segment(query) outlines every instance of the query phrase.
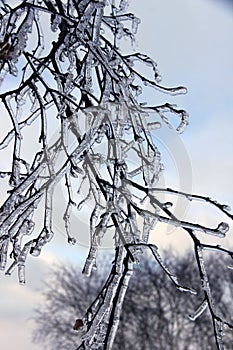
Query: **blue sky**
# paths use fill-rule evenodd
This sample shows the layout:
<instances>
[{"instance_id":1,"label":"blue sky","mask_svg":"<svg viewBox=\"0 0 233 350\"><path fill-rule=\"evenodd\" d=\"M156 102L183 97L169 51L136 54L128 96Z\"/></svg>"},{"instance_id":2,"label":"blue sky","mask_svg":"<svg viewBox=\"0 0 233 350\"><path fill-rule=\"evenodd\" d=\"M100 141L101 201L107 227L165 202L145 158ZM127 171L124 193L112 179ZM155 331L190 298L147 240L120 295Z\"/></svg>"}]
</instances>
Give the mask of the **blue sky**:
<instances>
[{"instance_id":1,"label":"blue sky","mask_svg":"<svg viewBox=\"0 0 233 350\"><path fill-rule=\"evenodd\" d=\"M147 96L150 104L155 104L168 101L174 103L188 111L190 115L190 124L185 133L180 136L181 147L188 155L188 160L180 170L175 169L177 160L174 156L170 146L165 157L169 171L165 180L167 185L179 186L181 182L180 176L192 176L191 186L194 193L206 194L223 202L233 206L232 189L233 164L232 159L233 143L232 130L233 108L233 50L232 46L233 30L233 19L232 2L216 0L145 0L142 7L142 0L131 0L130 9L135 12L141 19L139 30L136 50L149 54L158 62L158 66L163 78L162 83L168 86L185 85L189 91L187 95L176 97L151 93ZM1 275L0 286L1 295L0 302L0 341L2 350L14 350L17 343L18 348L25 350L34 350L42 348L31 344L29 331L33 326L27 320L31 313L33 305L41 300L41 279L49 266L59 257L66 261L82 262L85 252L83 248L71 247L66 244L65 236L58 234L38 259L29 259L27 285L23 287L18 285L15 277L7 279ZM208 209L203 210L195 206L189 209L187 217L194 218L210 224L216 225L216 212ZM161 246L176 240L176 234L164 234L160 242ZM183 244L184 248L189 245L184 239ZM184 172L188 169L188 175ZM220 214L220 222L223 219Z\"/></svg>"},{"instance_id":2,"label":"blue sky","mask_svg":"<svg viewBox=\"0 0 233 350\"><path fill-rule=\"evenodd\" d=\"M232 183L233 165L232 159L233 145L232 130L233 100L232 96L233 86L233 52L231 43L233 38L233 21L232 2L213 0L191 0L163 1L155 0L148 2L148 6L143 6L137 1L131 3L141 20L138 36L138 49L147 53L156 60L163 79L162 83L167 86L185 85L188 89L188 95L171 97L166 95L151 94L147 97L152 105L159 101L175 103L189 112L190 118L190 123L187 130L179 137L190 159L183 164L183 168L188 169L187 178L192 177L191 185L193 193L205 194L233 206L232 191L233 187ZM216 212L211 207L191 205L186 217L194 220L198 220L216 226ZM182 179L173 172L169 171L166 178L166 186L179 187ZM161 237L161 247L176 241L176 234ZM169 157L165 157L168 162L165 166L170 170ZM181 165L180 169L182 177L184 173ZM182 241L183 245L188 246L188 242ZM190 166L193 171L190 175Z\"/></svg>"}]
</instances>

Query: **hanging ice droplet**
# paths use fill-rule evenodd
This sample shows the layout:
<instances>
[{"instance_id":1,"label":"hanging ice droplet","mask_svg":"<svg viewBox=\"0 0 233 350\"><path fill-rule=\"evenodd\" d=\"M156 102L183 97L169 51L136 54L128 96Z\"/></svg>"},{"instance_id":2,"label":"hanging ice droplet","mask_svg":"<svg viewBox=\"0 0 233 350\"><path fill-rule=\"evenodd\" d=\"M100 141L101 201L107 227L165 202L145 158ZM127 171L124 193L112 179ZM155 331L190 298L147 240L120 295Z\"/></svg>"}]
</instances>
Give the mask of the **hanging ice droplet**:
<instances>
[{"instance_id":1,"label":"hanging ice droplet","mask_svg":"<svg viewBox=\"0 0 233 350\"><path fill-rule=\"evenodd\" d=\"M41 252L41 249L40 249L36 247L32 247L30 251L30 254L35 257L39 256Z\"/></svg>"},{"instance_id":2,"label":"hanging ice droplet","mask_svg":"<svg viewBox=\"0 0 233 350\"><path fill-rule=\"evenodd\" d=\"M229 225L225 222L222 222L218 225L217 230L217 231L223 234L223 235L227 233L229 229Z\"/></svg>"},{"instance_id":3,"label":"hanging ice droplet","mask_svg":"<svg viewBox=\"0 0 233 350\"><path fill-rule=\"evenodd\" d=\"M68 243L71 245L75 245L76 243L76 239L73 237L68 237Z\"/></svg>"},{"instance_id":4,"label":"hanging ice droplet","mask_svg":"<svg viewBox=\"0 0 233 350\"><path fill-rule=\"evenodd\" d=\"M228 205L222 205L222 209L226 211L230 211L229 212L231 211L231 207Z\"/></svg>"},{"instance_id":5,"label":"hanging ice droplet","mask_svg":"<svg viewBox=\"0 0 233 350\"><path fill-rule=\"evenodd\" d=\"M167 202L163 204L163 208L166 209L168 209L172 207L173 205L173 203L171 202Z\"/></svg>"}]
</instances>

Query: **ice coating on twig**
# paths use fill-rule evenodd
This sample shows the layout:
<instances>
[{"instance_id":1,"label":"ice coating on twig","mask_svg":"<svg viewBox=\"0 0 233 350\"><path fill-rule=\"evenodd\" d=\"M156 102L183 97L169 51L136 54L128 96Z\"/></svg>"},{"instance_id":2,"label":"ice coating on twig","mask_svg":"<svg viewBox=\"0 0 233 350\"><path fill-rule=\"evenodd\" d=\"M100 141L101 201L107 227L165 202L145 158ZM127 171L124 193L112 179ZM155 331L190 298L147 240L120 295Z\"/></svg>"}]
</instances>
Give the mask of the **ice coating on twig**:
<instances>
[{"instance_id":1,"label":"ice coating on twig","mask_svg":"<svg viewBox=\"0 0 233 350\"><path fill-rule=\"evenodd\" d=\"M135 263L139 262L144 251L149 248L157 262L179 290L194 293L192 288L182 286L166 266L157 249L148 243L151 231L155 229L158 222L180 227L193 240L203 289L212 317L216 320L202 251L207 249L226 253L232 257L231 253L218 246L207 245L197 240L196 232L223 238L230 227L223 221L214 228L183 220L174 215L172 201L160 201L156 195L160 192L185 197L188 201L200 200L213 205L232 219L229 208L207 197L189 194L168 188L160 189L157 185L163 167L160 153L154 134L165 124L171 128L174 123L171 119L174 114L180 119L175 128L180 134L188 124L188 113L173 104L147 106L139 97L144 89L151 88L170 95L186 93L187 89L181 86L172 88L163 86L156 62L146 54L123 52L119 49L123 37L133 44L140 20L134 14L126 12L128 1L88 1L35 0L22 2L14 8L2 1L0 21L0 80L3 89L0 93L1 107L11 126L0 142L0 149L11 153L12 164L0 173L0 181L8 179L8 186L0 211L0 268L9 276L17 268L20 283L25 284L25 266L28 254L39 256L43 247L54 237L54 192L62 181L66 192L62 229L70 244L79 243L79 235L72 232L72 217L89 205L91 209L89 221L90 247L83 272L89 275L96 266L96 257L103 238L114 232L115 257L112 270L104 287L83 318L84 339L80 349L110 349L113 343L125 294ZM38 130L36 136L32 141L32 154L28 155L27 138L33 128ZM4 91L5 80L10 73L14 77L12 90ZM148 77L136 67L138 62L149 69ZM41 219L39 226L35 219L39 211ZM55 128L55 136L51 137L51 128Z\"/></svg>"},{"instance_id":2,"label":"ice coating on twig","mask_svg":"<svg viewBox=\"0 0 233 350\"><path fill-rule=\"evenodd\" d=\"M206 309L208 305L207 299L206 301L205 299L193 314L189 316L190 320L195 321Z\"/></svg>"}]
</instances>

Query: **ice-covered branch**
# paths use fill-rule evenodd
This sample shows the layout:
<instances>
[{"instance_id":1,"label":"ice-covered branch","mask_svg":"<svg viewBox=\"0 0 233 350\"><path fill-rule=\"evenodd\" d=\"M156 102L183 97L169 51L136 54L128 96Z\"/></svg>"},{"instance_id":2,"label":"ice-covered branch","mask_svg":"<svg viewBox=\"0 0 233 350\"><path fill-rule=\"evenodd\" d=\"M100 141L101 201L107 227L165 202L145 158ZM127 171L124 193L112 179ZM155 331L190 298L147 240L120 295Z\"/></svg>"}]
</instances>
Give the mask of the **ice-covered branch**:
<instances>
[{"instance_id":1,"label":"ice-covered branch","mask_svg":"<svg viewBox=\"0 0 233 350\"><path fill-rule=\"evenodd\" d=\"M115 257L112 270L103 288L79 324L83 324L84 335L82 349L111 349L119 320L120 312L132 271L146 247L150 249L155 259L177 288L184 291L192 291L179 284L164 263L157 249L148 243L150 234L158 222L170 224L183 229L193 240L201 278L204 282L203 287L205 298L201 311L207 303L213 317L216 337L220 336L216 324L222 321L215 314L206 277L205 265L200 255L203 249L212 249L233 256L226 249L202 243L196 239L195 231L223 238L228 230L228 224L221 222L213 229L198 222L194 223L177 218L168 204L159 200L158 194L163 192L172 195L185 197L188 201L199 200L212 204L232 219L229 208L207 197L189 194L168 188L159 188L157 184L162 170L161 155L154 135L165 123L171 127L170 114L180 117L176 131L182 132L188 124L187 112L170 103L148 107L139 95L144 89L151 88L173 95L186 92L185 88L180 86L172 88L162 86L156 62L145 54L119 50L122 38L129 40L130 45L134 41L139 19L126 11L127 1L84 0L80 1L42 0L20 1L15 7L2 0L0 11L0 81L2 85L0 92L1 115L7 122L1 125L9 125L0 144L0 151L8 153L10 161L0 173L0 181L9 180L2 200L0 212L0 266L9 276L17 266L20 283L25 283L25 265L28 254L38 256L43 246L51 240L55 232L54 221L57 214L54 204L54 194L59 183L65 187L63 221L62 229L67 236L69 244L79 242L79 237L73 234L72 217L81 214L86 205L92 206L89 221L90 246L83 272L89 275L96 266L96 255L104 237L111 231L115 246ZM140 67L147 66L148 75L136 67L138 62ZM6 76L12 78L12 86L8 88Z\"/></svg>"}]
</instances>

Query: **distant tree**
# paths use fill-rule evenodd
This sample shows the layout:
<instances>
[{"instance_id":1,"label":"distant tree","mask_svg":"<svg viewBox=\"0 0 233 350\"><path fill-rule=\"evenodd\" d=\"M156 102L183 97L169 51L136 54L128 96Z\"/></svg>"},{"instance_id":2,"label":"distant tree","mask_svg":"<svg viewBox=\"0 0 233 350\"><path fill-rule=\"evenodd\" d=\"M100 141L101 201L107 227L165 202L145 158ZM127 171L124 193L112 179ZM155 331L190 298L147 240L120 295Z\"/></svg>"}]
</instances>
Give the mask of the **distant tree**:
<instances>
[{"instance_id":1,"label":"distant tree","mask_svg":"<svg viewBox=\"0 0 233 350\"><path fill-rule=\"evenodd\" d=\"M163 258L167 263L170 269L184 285L190 285L193 289L197 291L197 295L187 295L186 293L178 292L172 288L171 281L165 276L160 268L147 258L142 261L142 266L136 269L136 274L132 279L125 300L123 307L122 316L116 341L116 349L144 349L149 350L153 349L180 350L192 350L196 349L207 350L215 349L215 339L213 329L211 322L211 316L207 308L201 317L192 321L192 315L197 304L201 305L204 297L198 274L198 269L195 263L193 255L189 254L184 256L174 256L170 250L163 254ZM213 301L220 315L232 323L232 287L233 277L232 272L226 266L230 259L226 257L219 260L208 254L206 258L207 273L210 278L209 282L212 288ZM231 349L233 342L233 336L232 332L227 331L224 340L225 349ZM120 345L121 339L125 339L125 344Z\"/></svg>"},{"instance_id":2,"label":"distant tree","mask_svg":"<svg viewBox=\"0 0 233 350\"><path fill-rule=\"evenodd\" d=\"M193 257L190 253L184 256L175 256L168 250L163 255L170 268L185 284L189 284L197 291L197 295L190 296L185 293L175 291L168 277L164 275L163 270L147 256L141 259L140 267L136 267L135 272L131 279L122 310L121 317L113 348L117 350L149 350L153 349L180 350L211 350L215 348L215 339L212 325L210 321L211 315L206 311L201 318L191 321L187 314L192 314L196 305L202 301L203 293L198 276L198 270ZM49 277L45 280L44 303L37 306L33 317L36 323L36 329L33 335L33 341L53 350L54 348L68 350L74 349L79 335L72 327L75 323L74 315L82 315L95 296L104 281L104 277L106 273L106 260L99 263L100 269L96 270L89 279L80 274L79 269L72 265L68 266L60 265L50 271ZM217 260L209 255L206 260L208 268L208 274L211 278L210 282L212 286L214 302L221 315L232 322L232 302L233 292L232 288L233 278L232 271L226 268L229 258ZM224 340L225 349L231 349L233 342L233 333L228 331Z\"/></svg>"},{"instance_id":3,"label":"distant tree","mask_svg":"<svg viewBox=\"0 0 233 350\"><path fill-rule=\"evenodd\" d=\"M227 216L233 218L228 207L207 197L194 195L167 188L160 188L157 184L162 168L161 158L153 132L167 123L171 128L170 117L178 116L177 132L182 132L188 123L188 113L171 103L148 106L140 93L150 88L173 95L187 92L183 86L169 88L162 86L156 63L147 55L127 49L123 53L120 49L122 37L134 42L139 20L134 14L126 12L128 0L20 0L16 1L0 0L0 81L2 85L0 93L0 109L6 130L0 148L8 162L0 171L2 184L0 219L0 267L8 276L17 268L20 283L25 284L25 265L28 254L39 257L42 247L53 239L55 215L54 194L59 183L65 188L63 227L71 244L76 244L72 219L91 199L92 207L89 224L90 232L90 248L83 271L88 276L96 265L96 254L103 237L110 233L114 238L115 256L109 276L97 296L78 323L83 336L79 349L112 349L119 322L122 305L135 264L139 261L144 250L149 250L178 289L191 293L190 287L183 287L166 268L155 245L148 243L150 232L155 229L157 222L168 223L183 229L193 242L198 269L204 294L201 311L207 307L211 315L218 350L222 348L222 328L233 327L219 316L212 302L212 295L208 280L203 252L210 249L233 256L232 252L215 244L202 243L197 233L224 237L229 228L227 223L221 222L214 228L182 220L175 215L172 205L174 201L160 200L158 194L165 193L173 197L182 196L188 201L200 200L215 206ZM196 316L201 314L199 307Z\"/></svg>"}]
</instances>

